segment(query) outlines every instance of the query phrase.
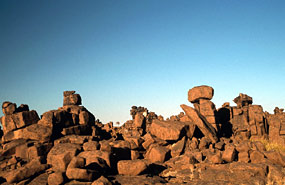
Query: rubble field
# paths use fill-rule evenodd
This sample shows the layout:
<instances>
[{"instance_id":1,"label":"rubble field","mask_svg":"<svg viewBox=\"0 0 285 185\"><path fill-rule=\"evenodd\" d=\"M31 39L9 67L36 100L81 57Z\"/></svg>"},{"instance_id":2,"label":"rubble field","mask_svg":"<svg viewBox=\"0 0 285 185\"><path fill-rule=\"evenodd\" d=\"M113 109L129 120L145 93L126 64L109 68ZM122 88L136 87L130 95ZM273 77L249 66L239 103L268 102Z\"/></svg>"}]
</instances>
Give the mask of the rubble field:
<instances>
[{"instance_id":1,"label":"rubble field","mask_svg":"<svg viewBox=\"0 0 285 185\"><path fill-rule=\"evenodd\" d=\"M35 110L30 110L28 105L24 104L18 106L14 103L7 101L3 102L2 109L4 116L0 118L3 130L0 129L0 184L35 185L47 184L52 185L121 185L162 184L177 185L181 184L206 185L222 185L226 184L235 185L280 185L285 184L285 114L282 109L276 107L273 114L264 111L261 105L254 105L252 97L241 93L233 100L237 106L232 106L227 102L217 109L215 105L211 100L214 95L214 88L204 85L192 88L188 92L189 105L184 104L180 105L182 112L178 115L174 115L166 119L144 107L136 106L131 107L130 113L133 119L127 121L120 127L113 126L112 122L104 124L82 105L81 96L74 91L64 91L63 96L63 106L55 110L48 111L39 116Z\"/></svg>"}]
</instances>

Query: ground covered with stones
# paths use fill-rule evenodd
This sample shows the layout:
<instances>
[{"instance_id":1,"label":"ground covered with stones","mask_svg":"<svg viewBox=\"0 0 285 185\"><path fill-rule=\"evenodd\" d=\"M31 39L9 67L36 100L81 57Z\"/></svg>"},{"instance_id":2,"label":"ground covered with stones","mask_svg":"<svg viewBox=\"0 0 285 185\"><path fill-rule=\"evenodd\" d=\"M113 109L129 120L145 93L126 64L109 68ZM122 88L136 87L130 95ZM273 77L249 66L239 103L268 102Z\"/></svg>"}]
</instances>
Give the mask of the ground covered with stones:
<instances>
[{"instance_id":1,"label":"ground covered with stones","mask_svg":"<svg viewBox=\"0 0 285 185\"><path fill-rule=\"evenodd\" d=\"M0 184L37 185L41 184L58 185L62 184L73 185L85 185L166 184L194 184L200 185L207 184L258 185L285 184L285 114L282 109L276 107L273 115L263 111L262 106L253 104L253 98L242 93L233 100L237 106L230 106L229 102L224 103L218 110L211 100L214 95L214 88L205 85L194 87L188 91L188 100L192 105L180 104L182 112L165 119L161 116L143 107L133 106L130 111L132 119L127 121L120 127L114 126L112 122L104 124L82 105L81 96L73 91L64 91L63 96L63 106L55 110L48 111L39 116L35 110L30 110L28 105L24 104L18 106L14 103L7 101L2 104L3 117L1 117L2 131L0 127L1 144L0 149Z\"/></svg>"}]
</instances>

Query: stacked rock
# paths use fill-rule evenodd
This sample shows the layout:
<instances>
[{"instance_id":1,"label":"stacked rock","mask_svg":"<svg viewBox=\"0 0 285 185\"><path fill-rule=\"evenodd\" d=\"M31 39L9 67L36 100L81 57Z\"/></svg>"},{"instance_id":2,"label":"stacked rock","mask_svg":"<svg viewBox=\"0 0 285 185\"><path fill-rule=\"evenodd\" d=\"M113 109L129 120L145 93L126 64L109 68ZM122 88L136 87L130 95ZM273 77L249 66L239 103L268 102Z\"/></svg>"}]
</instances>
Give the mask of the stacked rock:
<instances>
[{"instance_id":1,"label":"stacked rock","mask_svg":"<svg viewBox=\"0 0 285 185\"><path fill-rule=\"evenodd\" d=\"M218 129L218 128L215 115L216 115L216 109L214 103L210 101L212 98L214 94L214 90L213 88L209 86L204 85L202 86L198 86L193 88L188 91L188 98L189 102L193 103L195 109L192 108L186 105L181 105L181 107L189 118L196 124L204 135L210 139L214 143L218 141L217 135Z\"/></svg>"},{"instance_id":2,"label":"stacked rock","mask_svg":"<svg viewBox=\"0 0 285 185\"><path fill-rule=\"evenodd\" d=\"M64 135L70 135L74 134L83 135L88 135L92 133L92 126L95 126L95 119L94 115L87 110L84 106L80 106L81 104L81 97L79 94L75 94L75 91L64 91L63 96L64 96L63 103L63 107L58 108L58 110L53 110L46 112L42 115L42 119L38 123L42 125L48 126L53 129L53 135L55 139Z\"/></svg>"}]
</instances>

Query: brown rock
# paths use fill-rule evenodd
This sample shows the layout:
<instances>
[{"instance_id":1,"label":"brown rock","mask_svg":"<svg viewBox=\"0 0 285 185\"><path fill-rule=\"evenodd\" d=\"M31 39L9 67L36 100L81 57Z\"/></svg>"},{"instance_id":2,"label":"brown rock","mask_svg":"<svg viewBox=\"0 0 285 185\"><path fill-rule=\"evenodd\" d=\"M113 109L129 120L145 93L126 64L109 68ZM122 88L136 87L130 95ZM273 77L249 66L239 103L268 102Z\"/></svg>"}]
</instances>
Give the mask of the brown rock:
<instances>
[{"instance_id":1,"label":"brown rock","mask_svg":"<svg viewBox=\"0 0 285 185\"><path fill-rule=\"evenodd\" d=\"M65 172L68 165L71 160L81 149L80 145L69 143L60 143L56 145L50 150L50 151L47 156L47 163L53 166L53 170L63 172Z\"/></svg>"},{"instance_id":2,"label":"brown rock","mask_svg":"<svg viewBox=\"0 0 285 185\"><path fill-rule=\"evenodd\" d=\"M118 171L119 174L124 175L132 175L134 176L142 174L147 168L146 162L144 160L140 160L139 159L135 160L123 160L119 161L117 165Z\"/></svg>"},{"instance_id":3,"label":"brown rock","mask_svg":"<svg viewBox=\"0 0 285 185\"><path fill-rule=\"evenodd\" d=\"M148 149L149 146L155 142L154 138L148 133L146 134L145 134L143 138L144 138L144 143L143 141L142 145L144 149Z\"/></svg>"},{"instance_id":4,"label":"brown rock","mask_svg":"<svg viewBox=\"0 0 285 185\"><path fill-rule=\"evenodd\" d=\"M98 150L100 146L100 144L96 141L89 141L83 144L83 150L86 151L91 151Z\"/></svg>"},{"instance_id":5,"label":"brown rock","mask_svg":"<svg viewBox=\"0 0 285 185\"><path fill-rule=\"evenodd\" d=\"M202 86L197 86L193 88L188 91L188 98L189 102L194 103L198 101L200 99L204 99L211 100L214 94L214 90L213 88L209 86L204 85Z\"/></svg>"},{"instance_id":6,"label":"brown rock","mask_svg":"<svg viewBox=\"0 0 285 185\"><path fill-rule=\"evenodd\" d=\"M3 102L2 107L2 111L4 114L5 115L13 115L11 114L15 113L17 106L16 108L16 104L8 101L4 101L6 102Z\"/></svg>"},{"instance_id":7,"label":"brown rock","mask_svg":"<svg viewBox=\"0 0 285 185\"><path fill-rule=\"evenodd\" d=\"M248 163L249 161L249 155L247 151L242 151L244 152L239 152L238 155L238 161L241 162Z\"/></svg>"},{"instance_id":8,"label":"brown rock","mask_svg":"<svg viewBox=\"0 0 285 185\"><path fill-rule=\"evenodd\" d=\"M281 152L273 151L268 151L263 153L265 154L265 155L267 159L268 159L272 162L277 165L281 165L281 166L285 167L285 156L280 153Z\"/></svg>"},{"instance_id":9,"label":"brown rock","mask_svg":"<svg viewBox=\"0 0 285 185\"><path fill-rule=\"evenodd\" d=\"M202 120L200 116L196 110L191 107L190 107L186 105L182 104L181 107L189 118L194 122L204 135L210 139L211 139L212 142L215 143L218 141L215 130L206 120Z\"/></svg>"},{"instance_id":10,"label":"brown rock","mask_svg":"<svg viewBox=\"0 0 285 185\"><path fill-rule=\"evenodd\" d=\"M235 160L237 156L237 153L235 147L231 145L226 145L225 150L222 155L222 159L227 162L229 163Z\"/></svg>"},{"instance_id":11,"label":"brown rock","mask_svg":"<svg viewBox=\"0 0 285 185\"><path fill-rule=\"evenodd\" d=\"M52 134L52 128L37 124L33 124L24 128L8 132L8 133L3 136L2 140L3 142L7 142L18 139L25 139L36 140L41 142L45 142L49 141Z\"/></svg>"},{"instance_id":12,"label":"brown rock","mask_svg":"<svg viewBox=\"0 0 285 185\"><path fill-rule=\"evenodd\" d=\"M74 95L75 91L65 91L64 94L63 106L68 105L81 105L81 96L79 94L75 94Z\"/></svg>"},{"instance_id":13,"label":"brown rock","mask_svg":"<svg viewBox=\"0 0 285 185\"><path fill-rule=\"evenodd\" d=\"M184 136L182 139L175 143L171 146L171 156L174 157L179 156L184 151L185 145L186 140Z\"/></svg>"},{"instance_id":14,"label":"brown rock","mask_svg":"<svg viewBox=\"0 0 285 185\"><path fill-rule=\"evenodd\" d=\"M1 117L1 121L3 128L4 135L10 131L17 129L33 124L37 123L39 119L38 115L36 111L32 110L33 111L25 111L17 113L10 115L8 115Z\"/></svg>"},{"instance_id":15,"label":"brown rock","mask_svg":"<svg viewBox=\"0 0 285 185\"><path fill-rule=\"evenodd\" d=\"M142 113L138 113L135 115L134 122L133 123L135 127L141 128L145 125L143 125L145 120L145 118Z\"/></svg>"},{"instance_id":16,"label":"brown rock","mask_svg":"<svg viewBox=\"0 0 285 185\"><path fill-rule=\"evenodd\" d=\"M95 162L98 162L98 158L100 158L104 159L109 167L111 167L112 163L111 165L111 158L110 160L111 153L106 151L94 150L96 151L84 151L78 154L78 157L81 157L86 159L86 165L88 165Z\"/></svg>"},{"instance_id":17,"label":"brown rock","mask_svg":"<svg viewBox=\"0 0 285 185\"><path fill-rule=\"evenodd\" d=\"M215 104L209 100L201 99L199 101L199 110L198 110L200 114L204 116L208 123L209 123L214 127L217 132L218 130L218 128L216 124L216 119L215 115L216 109Z\"/></svg>"},{"instance_id":18,"label":"brown rock","mask_svg":"<svg viewBox=\"0 0 285 185\"><path fill-rule=\"evenodd\" d=\"M236 97L233 101L237 104L238 108L240 108L244 106L248 106L248 105L252 104L253 100L251 99L253 98L245 94L240 93L238 97Z\"/></svg>"},{"instance_id":19,"label":"brown rock","mask_svg":"<svg viewBox=\"0 0 285 185\"><path fill-rule=\"evenodd\" d=\"M135 150L131 150L131 159L134 160L139 158L140 156L140 155L139 151Z\"/></svg>"},{"instance_id":20,"label":"brown rock","mask_svg":"<svg viewBox=\"0 0 285 185\"><path fill-rule=\"evenodd\" d=\"M223 162L222 157L222 155L220 151L216 151L216 152L209 155L207 155L207 159L212 163L217 164L221 164Z\"/></svg>"},{"instance_id":21,"label":"brown rock","mask_svg":"<svg viewBox=\"0 0 285 185\"><path fill-rule=\"evenodd\" d=\"M57 172L50 174L48 177L48 184L51 185L60 185L64 183L64 180L63 173L59 172Z\"/></svg>"},{"instance_id":22,"label":"brown rock","mask_svg":"<svg viewBox=\"0 0 285 185\"><path fill-rule=\"evenodd\" d=\"M150 128L151 135L152 134L161 139L164 140L174 141L179 139L182 135L185 128L186 127L184 123L176 121L165 121L153 120L153 121Z\"/></svg>"},{"instance_id":23,"label":"brown rock","mask_svg":"<svg viewBox=\"0 0 285 185\"><path fill-rule=\"evenodd\" d=\"M169 153L170 150L165 147L162 146L152 145L148 150L146 154L145 160L146 159L147 159L151 162L153 163L156 162L165 162L163 161L167 160Z\"/></svg>"},{"instance_id":24,"label":"brown rock","mask_svg":"<svg viewBox=\"0 0 285 185\"><path fill-rule=\"evenodd\" d=\"M75 168L67 168L66 172L66 176L71 180L73 179L77 180L92 181L93 177L93 173L90 173L87 169Z\"/></svg>"},{"instance_id":25,"label":"brown rock","mask_svg":"<svg viewBox=\"0 0 285 185\"><path fill-rule=\"evenodd\" d=\"M254 151L250 153L250 157L251 163L265 163L266 161L264 154L259 151Z\"/></svg>"},{"instance_id":26,"label":"brown rock","mask_svg":"<svg viewBox=\"0 0 285 185\"><path fill-rule=\"evenodd\" d=\"M103 176L101 176L101 177L94 181L93 182L91 185L112 185L112 184L108 179Z\"/></svg>"},{"instance_id":27,"label":"brown rock","mask_svg":"<svg viewBox=\"0 0 285 185\"><path fill-rule=\"evenodd\" d=\"M46 164L40 164L42 163L38 160L40 159L35 159L31 161L27 164L27 165L16 170L9 172L5 177L7 182L9 183L13 183L21 181L39 173L44 170L48 167Z\"/></svg>"}]
</instances>

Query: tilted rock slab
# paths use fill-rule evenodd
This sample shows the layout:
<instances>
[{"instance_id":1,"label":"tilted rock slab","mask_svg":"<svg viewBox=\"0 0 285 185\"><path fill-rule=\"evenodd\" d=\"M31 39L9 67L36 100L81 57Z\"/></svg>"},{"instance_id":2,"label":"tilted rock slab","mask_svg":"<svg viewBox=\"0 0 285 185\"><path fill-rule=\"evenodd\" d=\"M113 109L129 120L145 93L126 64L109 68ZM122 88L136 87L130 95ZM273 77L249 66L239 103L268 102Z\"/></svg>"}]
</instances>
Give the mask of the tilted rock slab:
<instances>
[{"instance_id":1,"label":"tilted rock slab","mask_svg":"<svg viewBox=\"0 0 285 185\"><path fill-rule=\"evenodd\" d=\"M193 120L194 124L196 124L203 134L207 137L214 143L216 143L218 140L218 138L216 134L215 130L212 126L212 125L207 122L206 120L202 120L200 117L198 112L194 109L193 108L183 104L179 106L184 110L184 111L189 118Z\"/></svg>"}]
</instances>

